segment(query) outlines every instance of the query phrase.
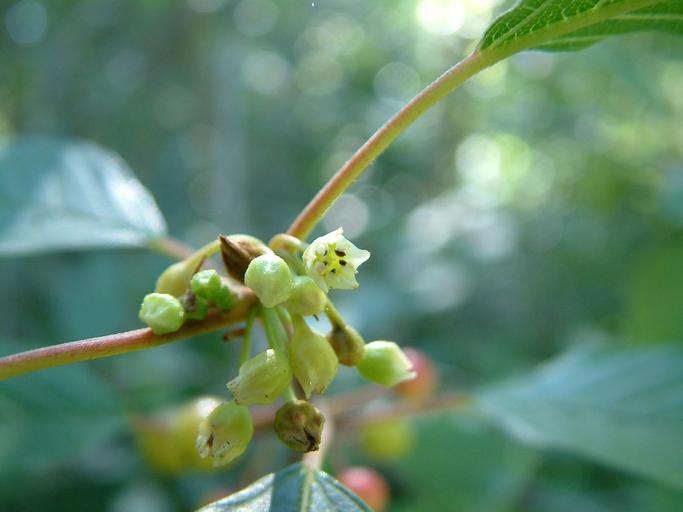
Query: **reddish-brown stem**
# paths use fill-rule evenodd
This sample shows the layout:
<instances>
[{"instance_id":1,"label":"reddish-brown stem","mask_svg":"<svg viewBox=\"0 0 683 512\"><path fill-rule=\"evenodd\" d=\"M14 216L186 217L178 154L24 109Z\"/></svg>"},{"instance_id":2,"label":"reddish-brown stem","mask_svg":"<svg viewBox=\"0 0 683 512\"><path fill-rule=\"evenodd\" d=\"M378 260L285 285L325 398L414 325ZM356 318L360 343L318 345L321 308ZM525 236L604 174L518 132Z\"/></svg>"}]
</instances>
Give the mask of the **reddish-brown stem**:
<instances>
[{"instance_id":1,"label":"reddish-brown stem","mask_svg":"<svg viewBox=\"0 0 683 512\"><path fill-rule=\"evenodd\" d=\"M136 330L45 347L0 358L0 381L16 376L46 368L117 355L158 346L222 328L243 320L248 310L255 302L255 298L251 291L246 288L239 288L237 305L226 312L215 312L200 322L188 322L179 330L173 333L157 336L148 328Z\"/></svg>"},{"instance_id":2,"label":"reddish-brown stem","mask_svg":"<svg viewBox=\"0 0 683 512\"><path fill-rule=\"evenodd\" d=\"M410 401L399 399L393 401L382 408L372 408L358 411L357 398L366 395L372 401L371 395L367 394L369 388L364 388L358 391L353 391L332 396L317 406L324 408L325 414L333 417L340 432L346 429L350 432L359 426L371 423L443 411L459 409L468 405L470 398L467 394L453 392L418 401ZM265 408L252 409L254 426L256 430L271 428L275 414L279 406L275 405ZM382 396L387 396L386 389Z\"/></svg>"}]
</instances>

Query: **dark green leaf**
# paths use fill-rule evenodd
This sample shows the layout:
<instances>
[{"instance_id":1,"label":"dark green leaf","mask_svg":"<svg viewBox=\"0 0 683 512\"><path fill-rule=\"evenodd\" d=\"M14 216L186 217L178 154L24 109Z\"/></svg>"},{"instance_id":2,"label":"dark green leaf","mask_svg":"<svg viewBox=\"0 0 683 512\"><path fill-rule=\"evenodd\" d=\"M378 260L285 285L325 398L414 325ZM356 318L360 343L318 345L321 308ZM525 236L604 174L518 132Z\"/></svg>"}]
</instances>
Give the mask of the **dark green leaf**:
<instances>
[{"instance_id":1,"label":"dark green leaf","mask_svg":"<svg viewBox=\"0 0 683 512\"><path fill-rule=\"evenodd\" d=\"M400 495L392 496L392 511L405 512L418 510L435 511L501 512L511 510L528 484L537 467L540 457L538 452L521 445L482 423L481 419L460 414L423 417L415 423L417 437L420 441L418 447L391 465L390 472L397 471L404 483Z\"/></svg>"},{"instance_id":2,"label":"dark green leaf","mask_svg":"<svg viewBox=\"0 0 683 512\"><path fill-rule=\"evenodd\" d=\"M6 471L22 471L29 468L33 470L45 468L76 458L123 427L124 418L116 396L102 380L85 365L50 369L33 375L13 379L0 383L0 474Z\"/></svg>"},{"instance_id":3,"label":"dark green leaf","mask_svg":"<svg viewBox=\"0 0 683 512\"><path fill-rule=\"evenodd\" d=\"M353 512L360 511L371 512L369 508L356 496L324 472L313 470L302 464L294 464L279 472L265 476L242 491L202 508L202 512L225 512L229 511L252 512L306 512Z\"/></svg>"},{"instance_id":4,"label":"dark green leaf","mask_svg":"<svg viewBox=\"0 0 683 512\"><path fill-rule=\"evenodd\" d=\"M498 385L481 393L476 403L483 413L521 440L535 445L566 450L683 488L683 350L668 347L625 351L611 351L595 348L574 351L545 366L533 374Z\"/></svg>"},{"instance_id":5,"label":"dark green leaf","mask_svg":"<svg viewBox=\"0 0 683 512\"><path fill-rule=\"evenodd\" d=\"M536 48L561 51L576 50L593 44L611 35L646 30L653 30L683 33L683 2L678 0L524 0L496 20L486 32L480 45L481 49L492 48L516 43L528 48ZM540 41L531 40L540 35ZM567 32L564 27L572 27ZM524 44L524 40L529 40L529 44Z\"/></svg>"},{"instance_id":6,"label":"dark green leaf","mask_svg":"<svg viewBox=\"0 0 683 512\"><path fill-rule=\"evenodd\" d=\"M124 161L113 153L89 142L45 137L25 137L4 141L0 146L0 254L15 254L79 248L143 246L165 234L165 223L152 196L139 182Z\"/></svg>"}]
</instances>

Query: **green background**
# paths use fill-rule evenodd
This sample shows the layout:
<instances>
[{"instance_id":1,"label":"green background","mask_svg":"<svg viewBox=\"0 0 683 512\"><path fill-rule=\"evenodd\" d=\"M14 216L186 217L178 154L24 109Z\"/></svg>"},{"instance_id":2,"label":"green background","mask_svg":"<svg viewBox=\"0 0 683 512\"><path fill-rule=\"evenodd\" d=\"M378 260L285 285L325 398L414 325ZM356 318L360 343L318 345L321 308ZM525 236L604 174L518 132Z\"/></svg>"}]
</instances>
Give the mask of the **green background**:
<instances>
[{"instance_id":1,"label":"green background","mask_svg":"<svg viewBox=\"0 0 683 512\"><path fill-rule=\"evenodd\" d=\"M334 293L335 303L366 339L389 339L427 351L438 363L444 389L469 390L532 369L536 364L578 344L597 341L619 347L677 344L683 337L683 122L683 41L672 36L643 34L615 38L576 54L522 53L484 72L416 122L331 209L318 234L343 225L350 239L373 254L359 275L359 291ZM0 136L48 134L89 139L120 154L156 199L174 236L195 247L222 233L247 232L266 239L283 230L331 174L393 112L470 49L503 6L481 1L314 1L227 0L60 1L19 0L0 7ZM187 474L173 478L156 474L139 455L129 426L129 417L174 405L201 394L225 394L224 383L235 374L238 348L210 336L153 350L0 382L0 509L10 511L57 510L157 511L187 510L285 466L292 458L270 435L261 436L235 470L218 475ZM390 479L394 510L555 511L674 511L683 508L682 491L555 450L532 451L470 415L415 420L415 449L397 462L373 461L357 450L352 431L339 438L327 468L333 473L352 461L377 467ZM103 250L5 258L0 263L1 353L137 328L138 304L169 260L142 250ZM336 384L337 390L357 384L353 372L344 372Z\"/></svg>"}]
</instances>

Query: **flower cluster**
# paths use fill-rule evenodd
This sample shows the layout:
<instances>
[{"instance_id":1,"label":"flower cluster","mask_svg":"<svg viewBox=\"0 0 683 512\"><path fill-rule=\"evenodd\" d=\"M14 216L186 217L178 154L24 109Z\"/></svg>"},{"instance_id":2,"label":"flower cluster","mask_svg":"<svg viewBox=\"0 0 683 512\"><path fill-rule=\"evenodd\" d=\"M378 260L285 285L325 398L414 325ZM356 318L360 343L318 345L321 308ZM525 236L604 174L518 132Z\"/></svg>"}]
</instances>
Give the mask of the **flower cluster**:
<instances>
[{"instance_id":1,"label":"flower cluster","mask_svg":"<svg viewBox=\"0 0 683 512\"><path fill-rule=\"evenodd\" d=\"M139 316L158 335L178 330L186 320L202 320L211 308L229 309L233 301L230 281L242 281L258 298L257 310L264 327L270 348L249 358L249 337L245 337L244 357L236 377L226 383L233 400L219 405L199 426L197 447L201 457L210 457L215 465L227 464L244 452L254 432L248 406L269 404L281 397L287 398L275 417L274 428L279 438L294 451L318 450L325 417L308 401L312 395L324 393L337 374L340 364L355 367L362 377L385 386L392 386L414 377L411 363L395 342L375 341L366 344L360 334L342 319L327 296L331 289L353 289L359 286L356 276L359 267L370 258L370 253L357 247L343 236L341 227L306 245L286 235L278 235L290 243L280 244L275 237L270 247L249 236L247 247L243 238L238 242L231 237L220 236L221 251L229 278L222 277L212 270L198 271L203 261L193 257L170 267L159 279L156 292L145 297ZM323 315L328 317L333 328L326 336L312 328L304 317ZM306 400L297 399L293 384L297 385Z\"/></svg>"}]
</instances>

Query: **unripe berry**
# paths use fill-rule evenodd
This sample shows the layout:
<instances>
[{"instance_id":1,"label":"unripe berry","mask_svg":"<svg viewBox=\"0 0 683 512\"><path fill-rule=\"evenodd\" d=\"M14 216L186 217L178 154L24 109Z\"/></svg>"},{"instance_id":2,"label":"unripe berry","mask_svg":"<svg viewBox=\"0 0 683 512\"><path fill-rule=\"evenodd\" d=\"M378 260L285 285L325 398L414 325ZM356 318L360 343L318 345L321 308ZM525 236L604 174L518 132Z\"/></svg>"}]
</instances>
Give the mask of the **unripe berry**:
<instances>
[{"instance_id":1,"label":"unripe berry","mask_svg":"<svg viewBox=\"0 0 683 512\"><path fill-rule=\"evenodd\" d=\"M414 433L409 423L404 420L397 420L385 420L366 424L359 429L359 439L361 447L366 454L373 458L381 460L394 460L403 456L409 452L414 443Z\"/></svg>"},{"instance_id":2,"label":"unripe berry","mask_svg":"<svg viewBox=\"0 0 683 512\"><path fill-rule=\"evenodd\" d=\"M309 402L304 400L295 400L285 404L277 411L274 422L274 430L281 441L291 449L298 452L308 452L318 450L320 443L325 419L321 412Z\"/></svg>"},{"instance_id":3,"label":"unripe berry","mask_svg":"<svg viewBox=\"0 0 683 512\"><path fill-rule=\"evenodd\" d=\"M357 331L352 327L347 325L343 327L334 324L332 331L327 335L327 339L335 352L340 363L349 366L356 366L362 360L365 350L365 344L363 339Z\"/></svg>"},{"instance_id":4,"label":"unripe berry","mask_svg":"<svg viewBox=\"0 0 683 512\"><path fill-rule=\"evenodd\" d=\"M357 495L372 509L376 512L382 512L388 504L390 496L389 493L389 487L383 476L378 472L366 467L352 467L345 470L337 476L339 482Z\"/></svg>"},{"instance_id":5,"label":"unripe berry","mask_svg":"<svg viewBox=\"0 0 683 512\"><path fill-rule=\"evenodd\" d=\"M413 348L406 348L404 352L406 356L411 363L416 374L415 378L400 383L394 388L394 392L402 397L413 400L421 400L430 397L438 387L439 376L437 368L431 359L423 352Z\"/></svg>"},{"instance_id":6,"label":"unripe berry","mask_svg":"<svg viewBox=\"0 0 683 512\"><path fill-rule=\"evenodd\" d=\"M237 377L226 384L238 405L263 405L271 403L290 385L292 377L292 370L285 354L269 349L244 362L241 366Z\"/></svg>"},{"instance_id":7,"label":"unripe berry","mask_svg":"<svg viewBox=\"0 0 683 512\"><path fill-rule=\"evenodd\" d=\"M314 392L323 393L336 376L338 369L338 358L324 336L310 329L302 317L298 315L293 315L293 322L294 332L290 344L290 354L293 372L301 386L307 398Z\"/></svg>"},{"instance_id":8,"label":"unripe berry","mask_svg":"<svg viewBox=\"0 0 683 512\"><path fill-rule=\"evenodd\" d=\"M210 457L213 461L213 466L219 466L227 464L243 453L246 449L253 435L253 425L251 416L247 407L238 405L234 402L227 402L219 405L200 423L196 440L196 447L201 457L205 458Z\"/></svg>"},{"instance_id":9,"label":"unripe berry","mask_svg":"<svg viewBox=\"0 0 683 512\"><path fill-rule=\"evenodd\" d=\"M155 292L165 294L169 294L178 297L185 293L194 274L204 259L203 253L196 253L187 259L176 263L168 267L158 278L156 283Z\"/></svg>"},{"instance_id":10,"label":"unripe berry","mask_svg":"<svg viewBox=\"0 0 683 512\"><path fill-rule=\"evenodd\" d=\"M184 310L182 305L178 299L169 294L152 293L145 296L142 303L139 313L139 317L142 322L149 326L156 335L161 335L177 331L182 326L184 319Z\"/></svg>"},{"instance_id":11,"label":"unripe berry","mask_svg":"<svg viewBox=\"0 0 683 512\"><path fill-rule=\"evenodd\" d=\"M368 380L390 387L406 380L412 379L415 375L410 362L404 353L396 343L388 341L374 341L365 345L365 352L361 361L357 364L357 368L361 375Z\"/></svg>"},{"instance_id":12,"label":"unripe berry","mask_svg":"<svg viewBox=\"0 0 683 512\"><path fill-rule=\"evenodd\" d=\"M219 293L222 285L222 282L220 277L216 271L212 269L208 269L199 272L194 275L191 280L190 286L192 293L209 301L213 301L215 296Z\"/></svg>"},{"instance_id":13,"label":"unripe berry","mask_svg":"<svg viewBox=\"0 0 683 512\"><path fill-rule=\"evenodd\" d=\"M305 316L321 314L324 311L327 299L326 295L312 279L306 276L294 276L291 294L285 305L291 313Z\"/></svg>"},{"instance_id":14,"label":"unripe berry","mask_svg":"<svg viewBox=\"0 0 683 512\"><path fill-rule=\"evenodd\" d=\"M274 254L265 254L252 260L249 265L245 274L244 279L245 285L251 289L266 307L273 307L283 302L288 299L291 293L293 284L292 279L292 274L286 262L281 258Z\"/></svg>"}]
</instances>

